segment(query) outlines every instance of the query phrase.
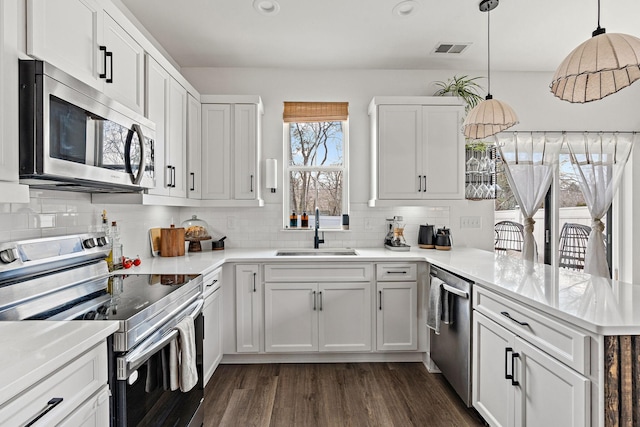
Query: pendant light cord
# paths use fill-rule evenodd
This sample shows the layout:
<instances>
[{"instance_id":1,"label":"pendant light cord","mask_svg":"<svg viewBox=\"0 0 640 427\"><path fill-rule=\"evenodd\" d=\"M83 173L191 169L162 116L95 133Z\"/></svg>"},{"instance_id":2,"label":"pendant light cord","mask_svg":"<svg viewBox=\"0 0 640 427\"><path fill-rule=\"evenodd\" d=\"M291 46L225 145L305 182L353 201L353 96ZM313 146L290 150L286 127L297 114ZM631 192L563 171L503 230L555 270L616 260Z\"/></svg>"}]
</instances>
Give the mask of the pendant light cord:
<instances>
[{"instance_id":1,"label":"pendant light cord","mask_svg":"<svg viewBox=\"0 0 640 427\"><path fill-rule=\"evenodd\" d=\"M600 23L600 0L598 0L597 5L598 3L597 12L597 29L592 32L592 36L594 37L598 35L603 34L606 32L606 28L601 28Z\"/></svg>"},{"instance_id":2,"label":"pendant light cord","mask_svg":"<svg viewBox=\"0 0 640 427\"><path fill-rule=\"evenodd\" d=\"M490 10L491 9L487 10L487 20L488 24L487 35L487 39L488 45L487 49L488 55L487 53L488 58L487 62L488 72L487 71L488 77L488 84L487 99L490 99L491 95L491 89L490 82L491 84L490 65L490 45L491 47L490 40Z\"/></svg>"}]
</instances>

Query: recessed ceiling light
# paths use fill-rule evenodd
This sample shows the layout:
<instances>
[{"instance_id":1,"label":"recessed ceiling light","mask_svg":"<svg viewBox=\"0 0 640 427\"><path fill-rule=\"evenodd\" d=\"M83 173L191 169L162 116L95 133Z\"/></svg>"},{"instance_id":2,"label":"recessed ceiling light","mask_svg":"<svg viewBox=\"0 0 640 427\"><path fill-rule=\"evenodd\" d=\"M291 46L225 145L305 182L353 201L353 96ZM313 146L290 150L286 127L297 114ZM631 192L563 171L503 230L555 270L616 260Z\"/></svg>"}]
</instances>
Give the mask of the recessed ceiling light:
<instances>
[{"instance_id":1,"label":"recessed ceiling light","mask_svg":"<svg viewBox=\"0 0 640 427\"><path fill-rule=\"evenodd\" d=\"M275 0L254 0L253 5L254 9L260 13L264 15L275 15L279 13L280 7L279 3Z\"/></svg>"},{"instance_id":2,"label":"recessed ceiling light","mask_svg":"<svg viewBox=\"0 0 640 427\"><path fill-rule=\"evenodd\" d=\"M393 14L399 17L407 17L413 14L420 8L421 4L416 0L404 0L397 4L392 10Z\"/></svg>"}]
</instances>

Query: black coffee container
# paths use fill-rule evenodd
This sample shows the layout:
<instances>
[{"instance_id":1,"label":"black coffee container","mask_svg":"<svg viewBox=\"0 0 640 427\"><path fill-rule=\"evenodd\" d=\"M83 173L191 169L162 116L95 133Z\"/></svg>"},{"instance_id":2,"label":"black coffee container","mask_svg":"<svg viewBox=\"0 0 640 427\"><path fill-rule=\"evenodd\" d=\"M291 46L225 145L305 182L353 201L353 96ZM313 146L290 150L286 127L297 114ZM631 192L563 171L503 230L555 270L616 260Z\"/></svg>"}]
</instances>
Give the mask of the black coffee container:
<instances>
[{"instance_id":1,"label":"black coffee container","mask_svg":"<svg viewBox=\"0 0 640 427\"><path fill-rule=\"evenodd\" d=\"M427 225L420 225L418 240L418 244L420 248L431 249L435 248L435 241L434 226L426 224Z\"/></svg>"}]
</instances>

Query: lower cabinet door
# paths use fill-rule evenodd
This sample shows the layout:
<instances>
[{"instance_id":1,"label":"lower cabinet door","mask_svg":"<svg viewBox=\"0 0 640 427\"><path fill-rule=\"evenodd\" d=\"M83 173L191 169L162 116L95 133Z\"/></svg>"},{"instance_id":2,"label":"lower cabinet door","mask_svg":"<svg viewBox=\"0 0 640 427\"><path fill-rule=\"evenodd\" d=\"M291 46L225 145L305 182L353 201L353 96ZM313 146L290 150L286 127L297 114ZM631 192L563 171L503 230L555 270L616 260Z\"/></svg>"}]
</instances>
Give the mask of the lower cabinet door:
<instances>
[{"instance_id":1,"label":"lower cabinet door","mask_svg":"<svg viewBox=\"0 0 640 427\"><path fill-rule=\"evenodd\" d=\"M265 352L306 352L318 350L318 317L319 301L316 283L265 283Z\"/></svg>"},{"instance_id":2,"label":"lower cabinet door","mask_svg":"<svg viewBox=\"0 0 640 427\"><path fill-rule=\"evenodd\" d=\"M57 426L62 427L109 427L110 423L110 412L109 403L110 391L107 384L103 388L77 408Z\"/></svg>"},{"instance_id":3,"label":"lower cabinet door","mask_svg":"<svg viewBox=\"0 0 640 427\"><path fill-rule=\"evenodd\" d=\"M414 280L409 282L378 282L377 287L377 302L376 306L377 330L377 350L381 351L396 350L417 350L417 284Z\"/></svg>"},{"instance_id":4,"label":"lower cabinet door","mask_svg":"<svg viewBox=\"0 0 640 427\"><path fill-rule=\"evenodd\" d=\"M515 426L538 427L556 426L575 427L591 425L590 420L590 381L586 378L520 338L516 337L516 350L519 355L516 359L515 379L521 384L515 388Z\"/></svg>"},{"instance_id":5,"label":"lower cabinet door","mask_svg":"<svg viewBox=\"0 0 640 427\"><path fill-rule=\"evenodd\" d=\"M204 320L203 361L204 381L205 387L219 364L222 357L222 288L218 288L214 293L206 298L203 310Z\"/></svg>"},{"instance_id":6,"label":"lower cabinet door","mask_svg":"<svg viewBox=\"0 0 640 427\"><path fill-rule=\"evenodd\" d=\"M371 317L371 299L370 282L364 283L319 283L318 288L319 343L319 350L335 352L350 351L370 351L372 338Z\"/></svg>"},{"instance_id":7,"label":"lower cabinet door","mask_svg":"<svg viewBox=\"0 0 640 427\"><path fill-rule=\"evenodd\" d=\"M262 288L260 281L259 268L257 264L235 265L236 317L236 348L238 353L259 353L260 345L261 304Z\"/></svg>"},{"instance_id":8,"label":"lower cabinet door","mask_svg":"<svg viewBox=\"0 0 640 427\"><path fill-rule=\"evenodd\" d=\"M514 387L510 379L506 378L511 372L511 360L515 337L511 332L474 310L473 317L473 366L472 399L474 407L491 426L512 426L514 418Z\"/></svg>"}]
</instances>

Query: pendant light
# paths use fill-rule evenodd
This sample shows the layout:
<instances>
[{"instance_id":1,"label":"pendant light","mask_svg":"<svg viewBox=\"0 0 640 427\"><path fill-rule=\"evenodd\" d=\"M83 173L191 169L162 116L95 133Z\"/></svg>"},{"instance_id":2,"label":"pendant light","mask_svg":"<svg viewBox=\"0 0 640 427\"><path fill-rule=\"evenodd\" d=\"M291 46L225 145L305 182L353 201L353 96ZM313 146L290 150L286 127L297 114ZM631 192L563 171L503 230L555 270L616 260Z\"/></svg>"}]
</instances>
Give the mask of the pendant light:
<instances>
[{"instance_id":1,"label":"pendant light","mask_svg":"<svg viewBox=\"0 0 640 427\"><path fill-rule=\"evenodd\" d=\"M513 109L507 104L501 101L494 99L491 94L490 79L490 11L496 8L499 4L499 0L482 0L479 5L480 11L487 12L488 29L487 34L488 47L487 51L488 83L488 92L485 100L474 107L468 114L463 125L465 138L473 139L480 139L488 137L511 127L518 123L518 119Z\"/></svg>"},{"instance_id":2,"label":"pendant light","mask_svg":"<svg viewBox=\"0 0 640 427\"><path fill-rule=\"evenodd\" d=\"M557 69L550 86L551 92L558 98L574 103L583 103L601 99L630 85L640 78L640 39L630 35L615 33L607 34L600 24L600 0L598 0L598 26L592 33L592 38L584 42L572 51L564 60Z\"/></svg>"}]
</instances>

